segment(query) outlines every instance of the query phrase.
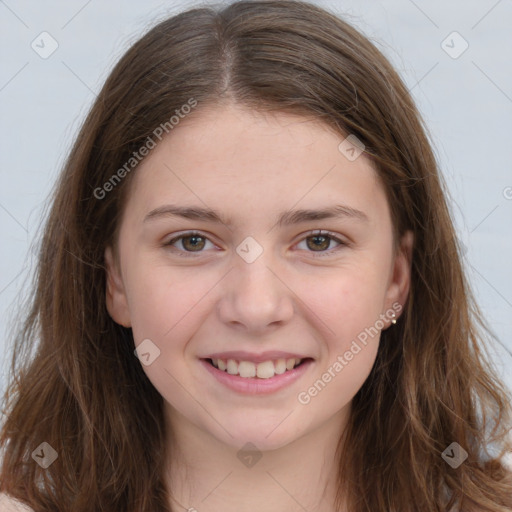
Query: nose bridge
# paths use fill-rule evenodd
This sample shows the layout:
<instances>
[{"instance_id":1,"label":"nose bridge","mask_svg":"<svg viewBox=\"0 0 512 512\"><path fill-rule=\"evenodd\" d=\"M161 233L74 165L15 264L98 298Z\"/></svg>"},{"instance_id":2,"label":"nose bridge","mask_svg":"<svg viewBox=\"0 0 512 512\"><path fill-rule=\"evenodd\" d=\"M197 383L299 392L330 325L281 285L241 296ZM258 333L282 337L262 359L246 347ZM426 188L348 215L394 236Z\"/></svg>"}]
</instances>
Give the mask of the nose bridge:
<instances>
[{"instance_id":1,"label":"nose bridge","mask_svg":"<svg viewBox=\"0 0 512 512\"><path fill-rule=\"evenodd\" d=\"M259 330L263 329L269 325L289 320L293 313L293 302L290 291L278 277L277 265L271 249L264 248L253 239L246 240L237 247L237 255L234 259L234 269L228 274L229 284L221 300L221 315L224 322L242 324L248 329Z\"/></svg>"},{"instance_id":2,"label":"nose bridge","mask_svg":"<svg viewBox=\"0 0 512 512\"><path fill-rule=\"evenodd\" d=\"M251 296L254 295L254 299L258 300L264 297L268 299L275 298L279 293L280 283L274 272L271 271L271 263L268 258L261 256L259 259L251 263L247 263L243 261L237 262L234 272L236 281L235 288L243 295Z\"/></svg>"}]
</instances>

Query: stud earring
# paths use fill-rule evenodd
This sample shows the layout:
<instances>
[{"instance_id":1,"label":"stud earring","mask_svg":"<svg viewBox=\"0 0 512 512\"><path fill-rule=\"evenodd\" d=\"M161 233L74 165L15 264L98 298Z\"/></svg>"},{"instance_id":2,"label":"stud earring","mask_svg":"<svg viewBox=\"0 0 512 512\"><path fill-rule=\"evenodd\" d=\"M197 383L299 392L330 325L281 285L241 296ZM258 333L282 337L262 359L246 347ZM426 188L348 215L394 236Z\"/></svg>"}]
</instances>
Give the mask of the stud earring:
<instances>
[{"instance_id":1,"label":"stud earring","mask_svg":"<svg viewBox=\"0 0 512 512\"><path fill-rule=\"evenodd\" d=\"M396 316L395 312L393 310L392 315L391 323L394 325L397 323Z\"/></svg>"}]
</instances>

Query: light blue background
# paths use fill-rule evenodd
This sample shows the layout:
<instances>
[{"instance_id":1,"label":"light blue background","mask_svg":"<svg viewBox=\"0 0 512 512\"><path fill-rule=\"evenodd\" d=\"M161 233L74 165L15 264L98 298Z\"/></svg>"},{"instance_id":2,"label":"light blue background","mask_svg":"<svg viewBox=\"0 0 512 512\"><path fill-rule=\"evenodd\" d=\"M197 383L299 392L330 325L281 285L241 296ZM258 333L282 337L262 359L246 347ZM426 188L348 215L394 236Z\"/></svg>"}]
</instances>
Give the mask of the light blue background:
<instances>
[{"instance_id":1,"label":"light blue background","mask_svg":"<svg viewBox=\"0 0 512 512\"><path fill-rule=\"evenodd\" d=\"M512 2L503 0L435 1L388 0L378 1L315 2L343 16L370 37L391 60L404 78L429 126L433 143L452 196L453 211L460 239L467 246L466 266L480 306L500 341L492 356L499 372L512 389L512 265L512 187L512 150L512 63L510 59L512 44ZM129 45L157 21L196 3L151 1L24 1L0 0L0 60L1 150L0 155L0 348L4 358L0 381L0 388L4 387L3 372L8 362L8 342L18 294L29 281L33 260L31 244L38 235L43 207L83 118L112 66ZM441 48L441 42L454 31L458 31L470 46L457 60L451 57ZM47 31L58 43L58 48L48 59L42 59L30 45L42 31ZM452 52L462 48L460 40L452 39Z\"/></svg>"}]
</instances>

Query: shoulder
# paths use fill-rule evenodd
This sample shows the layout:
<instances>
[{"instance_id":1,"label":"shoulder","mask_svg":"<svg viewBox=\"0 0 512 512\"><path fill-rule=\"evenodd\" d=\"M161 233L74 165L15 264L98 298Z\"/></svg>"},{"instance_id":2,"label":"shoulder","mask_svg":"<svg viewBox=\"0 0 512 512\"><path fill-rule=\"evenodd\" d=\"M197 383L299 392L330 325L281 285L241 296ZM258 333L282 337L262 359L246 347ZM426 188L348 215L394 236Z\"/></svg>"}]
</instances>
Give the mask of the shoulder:
<instances>
[{"instance_id":1,"label":"shoulder","mask_svg":"<svg viewBox=\"0 0 512 512\"><path fill-rule=\"evenodd\" d=\"M29 507L16 500L8 495L4 493L0 493L0 512L33 512L33 510Z\"/></svg>"}]
</instances>

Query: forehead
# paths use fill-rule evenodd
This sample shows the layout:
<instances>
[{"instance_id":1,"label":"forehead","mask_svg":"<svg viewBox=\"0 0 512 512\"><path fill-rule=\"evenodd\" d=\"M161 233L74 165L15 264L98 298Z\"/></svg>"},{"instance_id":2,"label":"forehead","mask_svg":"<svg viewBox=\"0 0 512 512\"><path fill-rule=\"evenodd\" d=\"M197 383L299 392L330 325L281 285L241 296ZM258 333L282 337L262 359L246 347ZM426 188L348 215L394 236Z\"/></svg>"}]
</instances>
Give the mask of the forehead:
<instances>
[{"instance_id":1,"label":"forehead","mask_svg":"<svg viewBox=\"0 0 512 512\"><path fill-rule=\"evenodd\" d=\"M184 119L152 150L135 171L127 204L136 207L141 215L168 202L208 206L224 212L230 217L248 214L253 217L261 217L287 207L314 208L342 203L371 215L381 215L387 207L384 192L376 171L364 153L354 160L348 158L339 148L345 137L317 120L287 113L262 113L234 106L198 110Z\"/></svg>"}]
</instances>

